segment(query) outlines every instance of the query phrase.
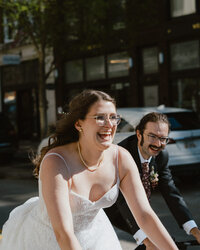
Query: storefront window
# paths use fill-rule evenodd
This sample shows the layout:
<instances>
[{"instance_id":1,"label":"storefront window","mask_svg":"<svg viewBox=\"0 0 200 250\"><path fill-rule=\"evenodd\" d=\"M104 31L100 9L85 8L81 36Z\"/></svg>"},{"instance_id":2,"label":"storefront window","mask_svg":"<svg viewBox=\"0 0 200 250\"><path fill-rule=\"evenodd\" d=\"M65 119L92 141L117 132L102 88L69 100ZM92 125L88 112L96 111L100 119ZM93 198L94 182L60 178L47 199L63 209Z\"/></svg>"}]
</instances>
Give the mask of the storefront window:
<instances>
[{"instance_id":1,"label":"storefront window","mask_svg":"<svg viewBox=\"0 0 200 250\"><path fill-rule=\"evenodd\" d=\"M186 108L192 109L199 112L200 110L200 79L190 78L187 78L183 79L178 79L172 82L173 104L173 106L177 107Z\"/></svg>"},{"instance_id":2,"label":"storefront window","mask_svg":"<svg viewBox=\"0 0 200 250\"><path fill-rule=\"evenodd\" d=\"M196 3L195 5L196 0L172 0L170 1L171 17L175 17L187 15L192 14L196 12Z\"/></svg>"},{"instance_id":3,"label":"storefront window","mask_svg":"<svg viewBox=\"0 0 200 250\"><path fill-rule=\"evenodd\" d=\"M130 106L130 102L131 98L130 96L131 94L130 87L130 83L128 82L115 82L110 85L111 89L111 95L114 96L117 102L117 106L120 107L126 107Z\"/></svg>"},{"instance_id":4,"label":"storefront window","mask_svg":"<svg viewBox=\"0 0 200 250\"><path fill-rule=\"evenodd\" d=\"M86 60L86 79L89 80L93 80L104 79L105 77L105 69L104 56L100 56L96 57L88 58Z\"/></svg>"},{"instance_id":5,"label":"storefront window","mask_svg":"<svg viewBox=\"0 0 200 250\"><path fill-rule=\"evenodd\" d=\"M149 107L157 106L159 101L158 92L158 85L152 85L148 86L144 86L143 90L144 96L144 106L146 107L150 106Z\"/></svg>"},{"instance_id":6,"label":"storefront window","mask_svg":"<svg viewBox=\"0 0 200 250\"><path fill-rule=\"evenodd\" d=\"M109 78L114 77L128 76L129 74L129 58L126 52L122 52L124 53L119 53L108 55L107 62L108 60L108 76Z\"/></svg>"},{"instance_id":7,"label":"storefront window","mask_svg":"<svg viewBox=\"0 0 200 250\"><path fill-rule=\"evenodd\" d=\"M158 52L157 47L150 47L152 48L147 48L143 49L142 53L143 65L143 70L144 74L148 74L157 73L158 71Z\"/></svg>"},{"instance_id":8,"label":"storefront window","mask_svg":"<svg viewBox=\"0 0 200 250\"><path fill-rule=\"evenodd\" d=\"M16 107L17 109L16 104L16 91L11 91L9 92L5 92L4 95L4 110L6 114L10 119L15 128L17 129L17 112Z\"/></svg>"},{"instance_id":9,"label":"storefront window","mask_svg":"<svg viewBox=\"0 0 200 250\"><path fill-rule=\"evenodd\" d=\"M189 41L175 44L172 44L170 48L171 58L171 69L172 71L188 69L197 68L200 66L200 56L199 41L197 40L193 41Z\"/></svg>"},{"instance_id":10,"label":"storefront window","mask_svg":"<svg viewBox=\"0 0 200 250\"><path fill-rule=\"evenodd\" d=\"M75 61L70 61L66 63L66 71L65 69L66 75L66 81L67 83L71 83L83 81L83 64L82 60L73 60Z\"/></svg>"}]
</instances>

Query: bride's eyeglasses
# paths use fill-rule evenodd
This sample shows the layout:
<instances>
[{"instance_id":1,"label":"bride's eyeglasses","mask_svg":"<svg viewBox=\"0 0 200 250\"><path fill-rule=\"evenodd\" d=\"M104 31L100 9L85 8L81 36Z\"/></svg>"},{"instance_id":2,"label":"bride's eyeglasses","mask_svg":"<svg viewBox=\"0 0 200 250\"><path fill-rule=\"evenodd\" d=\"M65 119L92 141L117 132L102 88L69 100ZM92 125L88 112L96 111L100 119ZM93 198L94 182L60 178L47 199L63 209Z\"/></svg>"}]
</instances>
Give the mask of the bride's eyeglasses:
<instances>
[{"instance_id":1,"label":"bride's eyeglasses","mask_svg":"<svg viewBox=\"0 0 200 250\"><path fill-rule=\"evenodd\" d=\"M109 116L107 115L103 115L89 116L85 117L88 118L92 118L96 120L96 124L99 126L105 126L108 120L110 121L113 126L115 126L119 124L121 120L121 119L120 115L114 114Z\"/></svg>"}]
</instances>

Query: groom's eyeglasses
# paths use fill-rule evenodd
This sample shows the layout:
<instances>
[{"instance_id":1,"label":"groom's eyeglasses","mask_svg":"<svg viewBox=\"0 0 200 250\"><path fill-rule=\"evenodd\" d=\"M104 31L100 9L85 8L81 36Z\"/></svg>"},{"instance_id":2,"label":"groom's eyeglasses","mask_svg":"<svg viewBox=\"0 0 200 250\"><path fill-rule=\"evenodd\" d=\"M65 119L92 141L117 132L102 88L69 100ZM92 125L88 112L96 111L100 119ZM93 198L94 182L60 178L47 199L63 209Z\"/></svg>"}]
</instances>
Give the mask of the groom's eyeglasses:
<instances>
[{"instance_id":1,"label":"groom's eyeglasses","mask_svg":"<svg viewBox=\"0 0 200 250\"><path fill-rule=\"evenodd\" d=\"M154 143L158 141L159 140L161 144L162 144L166 145L169 141L169 137L159 137L153 134L147 134L143 133L146 135L147 135L150 143Z\"/></svg>"}]
</instances>

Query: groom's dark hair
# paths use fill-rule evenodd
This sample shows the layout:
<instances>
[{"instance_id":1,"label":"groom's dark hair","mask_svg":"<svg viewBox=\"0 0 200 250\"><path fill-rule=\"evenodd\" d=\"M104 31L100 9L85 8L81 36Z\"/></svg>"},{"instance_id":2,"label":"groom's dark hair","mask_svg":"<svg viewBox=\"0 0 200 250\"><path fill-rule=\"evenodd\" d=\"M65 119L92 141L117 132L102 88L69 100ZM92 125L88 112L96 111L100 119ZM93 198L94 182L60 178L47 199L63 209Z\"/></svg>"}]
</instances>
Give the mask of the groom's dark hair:
<instances>
[{"instance_id":1,"label":"groom's dark hair","mask_svg":"<svg viewBox=\"0 0 200 250\"><path fill-rule=\"evenodd\" d=\"M163 122L167 124L169 129L169 133L170 131L170 123L166 115L162 113L155 112L151 112L144 116L143 117L140 121L138 125L136 126L135 131L139 131L142 136L143 134L143 133L146 127L146 124L149 122Z\"/></svg>"}]
</instances>

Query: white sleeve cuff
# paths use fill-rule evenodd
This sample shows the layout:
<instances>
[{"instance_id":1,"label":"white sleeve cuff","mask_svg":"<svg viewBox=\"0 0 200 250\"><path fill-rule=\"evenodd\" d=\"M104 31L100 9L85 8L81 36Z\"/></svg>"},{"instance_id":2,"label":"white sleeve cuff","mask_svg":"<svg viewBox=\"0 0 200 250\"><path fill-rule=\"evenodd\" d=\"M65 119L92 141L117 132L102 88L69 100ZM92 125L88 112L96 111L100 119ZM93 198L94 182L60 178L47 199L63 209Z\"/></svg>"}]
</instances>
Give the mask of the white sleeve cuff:
<instances>
[{"instance_id":1,"label":"white sleeve cuff","mask_svg":"<svg viewBox=\"0 0 200 250\"><path fill-rule=\"evenodd\" d=\"M190 235L190 232L192 228L197 227L197 225L194 220L191 220L186 222L182 225L184 230L185 230L188 235Z\"/></svg>"},{"instance_id":2,"label":"white sleeve cuff","mask_svg":"<svg viewBox=\"0 0 200 250\"><path fill-rule=\"evenodd\" d=\"M135 240L137 244L138 245L144 244L142 243L145 238L147 238L146 234L140 229L133 235L133 237Z\"/></svg>"}]
</instances>

